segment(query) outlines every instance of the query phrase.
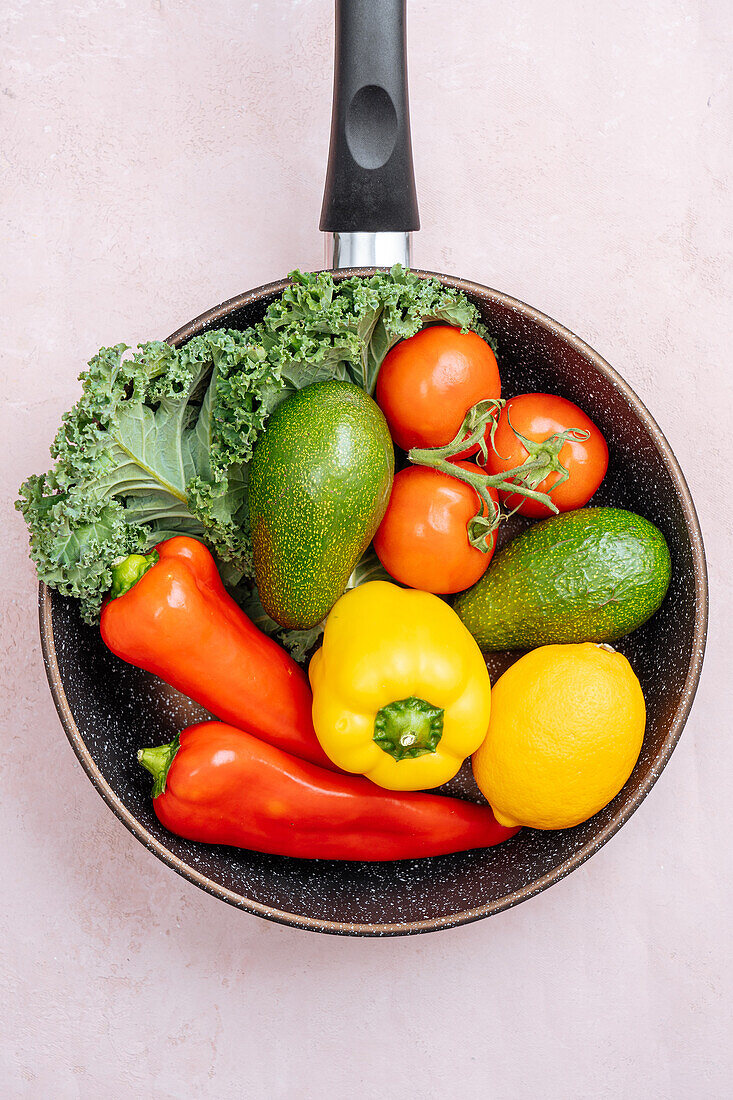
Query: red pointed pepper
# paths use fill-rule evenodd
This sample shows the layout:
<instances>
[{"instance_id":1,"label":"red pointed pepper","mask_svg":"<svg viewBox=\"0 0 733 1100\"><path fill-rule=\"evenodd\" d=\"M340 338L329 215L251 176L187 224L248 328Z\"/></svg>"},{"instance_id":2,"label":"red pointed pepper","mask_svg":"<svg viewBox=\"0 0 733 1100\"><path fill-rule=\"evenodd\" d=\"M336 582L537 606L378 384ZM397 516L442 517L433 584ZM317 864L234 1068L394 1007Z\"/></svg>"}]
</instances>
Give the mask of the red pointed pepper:
<instances>
[{"instance_id":1,"label":"red pointed pepper","mask_svg":"<svg viewBox=\"0 0 733 1100\"><path fill-rule=\"evenodd\" d=\"M163 542L149 555L132 555L114 569L112 594L101 613L100 630L106 646L125 661L155 674L223 720L236 725L294 755L329 768L334 768L317 741L311 718L312 696L305 672L278 644L259 631L225 591L211 554L201 542L183 535Z\"/></svg>"},{"instance_id":2,"label":"red pointed pepper","mask_svg":"<svg viewBox=\"0 0 733 1100\"><path fill-rule=\"evenodd\" d=\"M514 835L519 830L498 825L490 808L454 798L427 793L387 793L363 777L340 775L296 758L242 730L216 721L189 726L171 744L140 750L138 760L154 775L154 810L163 826L186 839L245 848L260 852L291 857L373 861L411 859L492 846Z\"/></svg>"}]
</instances>

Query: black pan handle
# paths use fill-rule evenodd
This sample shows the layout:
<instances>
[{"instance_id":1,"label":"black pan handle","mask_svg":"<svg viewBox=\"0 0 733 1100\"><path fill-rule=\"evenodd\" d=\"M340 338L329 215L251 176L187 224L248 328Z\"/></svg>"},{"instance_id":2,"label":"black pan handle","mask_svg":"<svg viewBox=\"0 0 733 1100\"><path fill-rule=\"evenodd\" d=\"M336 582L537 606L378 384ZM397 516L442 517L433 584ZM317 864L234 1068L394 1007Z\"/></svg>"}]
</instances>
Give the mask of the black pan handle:
<instances>
[{"instance_id":1,"label":"black pan handle","mask_svg":"<svg viewBox=\"0 0 733 1100\"><path fill-rule=\"evenodd\" d=\"M336 0L335 72L330 147L320 229L331 233L408 232L420 227L411 148L406 59L406 0Z\"/></svg>"}]
</instances>

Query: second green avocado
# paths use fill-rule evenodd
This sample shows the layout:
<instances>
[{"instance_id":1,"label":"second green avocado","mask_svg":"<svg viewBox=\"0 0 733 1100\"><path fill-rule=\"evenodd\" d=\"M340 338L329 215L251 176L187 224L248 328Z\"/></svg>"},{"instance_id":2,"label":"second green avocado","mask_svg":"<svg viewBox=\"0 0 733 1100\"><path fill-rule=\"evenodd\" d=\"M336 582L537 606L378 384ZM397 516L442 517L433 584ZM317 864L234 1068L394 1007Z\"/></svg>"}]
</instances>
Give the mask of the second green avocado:
<instances>
[{"instance_id":1,"label":"second green avocado","mask_svg":"<svg viewBox=\"0 0 733 1100\"><path fill-rule=\"evenodd\" d=\"M670 582L671 568L670 555L665 539L656 526L633 512L607 507L578 509L532 525L496 554L483 578L456 599L454 608L483 651L489 651L588 641L613 642L639 627L660 607Z\"/></svg>"},{"instance_id":2,"label":"second green avocado","mask_svg":"<svg viewBox=\"0 0 733 1100\"><path fill-rule=\"evenodd\" d=\"M252 456L249 483L249 502L255 575L261 601L268 614L283 626L293 629L307 629L322 621L345 588L351 572L373 538L389 502L394 470L394 449L385 418L375 402L360 387L345 381L318 382L299 391L276 407Z\"/></svg>"}]
</instances>

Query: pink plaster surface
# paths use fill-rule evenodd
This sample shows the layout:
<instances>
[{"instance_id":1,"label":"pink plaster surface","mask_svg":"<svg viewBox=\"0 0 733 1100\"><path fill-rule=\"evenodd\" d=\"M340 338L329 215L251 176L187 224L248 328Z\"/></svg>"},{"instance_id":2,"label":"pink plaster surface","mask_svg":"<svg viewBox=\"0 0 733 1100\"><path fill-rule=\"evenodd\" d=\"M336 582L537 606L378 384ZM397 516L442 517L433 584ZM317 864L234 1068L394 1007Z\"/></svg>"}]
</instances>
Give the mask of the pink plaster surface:
<instances>
[{"instance_id":1,"label":"pink plaster surface","mask_svg":"<svg viewBox=\"0 0 733 1100\"><path fill-rule=\"evenodd\" d=\"M529 301L583 336L615 365L652 409L681 461L700 512L711 566L712 616L706 668L687 731L657 787L619 836L571 877L520 908L472 926L408 940L361 941L314 936L243 915L197 890L154 859L117 821L93 790L67 744L47 689L39 650L34 583L21 519L10 507L22 476L47 466L47 449L62 413L76 398L78 373L99 345L162 336L217 301L299 267L320 266L319 215L330 119L332 13L330 0L7 0L0 6L1 220L2 662L0 766L0 1004L0 1096L35 1098L372 1098L719 1098L731 1096L732 741L730 444L731 384L730 7L724 0L622 0L615 4L409 0L413 139L424 230L416 238L415 265L466 275Z\"/></svg>"}]
</instances>

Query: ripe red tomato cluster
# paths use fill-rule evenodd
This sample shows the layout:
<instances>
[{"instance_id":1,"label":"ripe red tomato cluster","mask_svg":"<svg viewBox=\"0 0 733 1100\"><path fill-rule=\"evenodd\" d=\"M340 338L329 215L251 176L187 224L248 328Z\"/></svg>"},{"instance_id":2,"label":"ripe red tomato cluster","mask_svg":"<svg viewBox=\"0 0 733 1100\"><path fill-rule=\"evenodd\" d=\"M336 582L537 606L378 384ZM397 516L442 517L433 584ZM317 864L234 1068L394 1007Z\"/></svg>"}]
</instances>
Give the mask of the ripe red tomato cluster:
<instances>
[{"instance_id":1,"label":"ripe red tomato cluster","mask_svg":"<svg viewBox=\"0 0 733 1100\"><path fill-rule=\"evenodd\" d=\"M375 397L386 417L394 442L404 450L446 447L458 434L468 411L480 401L501 398L501 384L496 358L490 346L474 332L463 333L449 326L433 326L400 343L387 354L378 377ZM375 551L387 571L402 584L441 594L460 592L474 584L486 571L495 547L496 531L484 540L485 552L469 541L468 524L484 505L473 487L446 472L410 464L396 474L388 508L374 540ZM449 462L473 474L503 475L531 458L520 437L537 444L564 432L578 432L563 444L557 457L569 475L561 482L561 472L551 472L535 489L548 494L560 512L586 505L606 474L609 451L600 430L574 403L556 395L532 393L514 397L507 401L494 423L487 426L485 440L486 461L479 455L480 441L465 450L455 449ZM537 518L553 514L547 505L512 491L490 489L492 501L500 498L506 509Z\"/></svg>"}]
</instances>

